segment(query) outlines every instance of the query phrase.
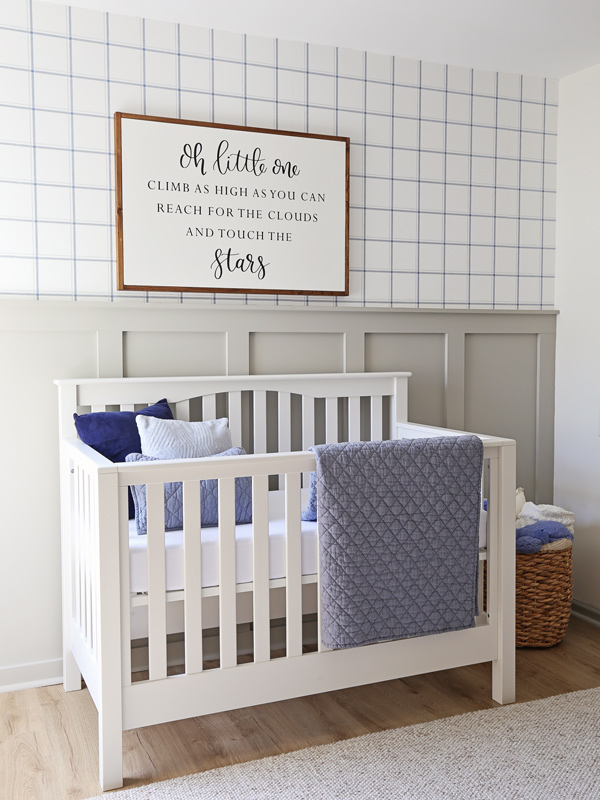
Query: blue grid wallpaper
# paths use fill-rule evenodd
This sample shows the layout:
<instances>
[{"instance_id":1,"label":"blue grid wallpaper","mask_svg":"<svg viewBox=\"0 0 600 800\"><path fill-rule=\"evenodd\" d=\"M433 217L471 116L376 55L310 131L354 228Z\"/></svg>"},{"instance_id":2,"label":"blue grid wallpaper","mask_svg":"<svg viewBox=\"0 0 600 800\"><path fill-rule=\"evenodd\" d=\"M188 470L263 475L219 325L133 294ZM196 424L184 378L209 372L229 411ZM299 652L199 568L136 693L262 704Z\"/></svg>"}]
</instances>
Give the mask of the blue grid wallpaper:
<instances>
[{"instance_id":1,"label":"blue grid wallpaper","mask_svg":"<svg viewBox=\"0 0 600 800\"><path fill-rule=\"evenodd\" d=\"M184 303L238 303L433 308L540 309L553 307L557 82L540 78L467 69L338 48L228 33L25 0L12 0L0 12L0 297ZM346 136L351 138L350 296L346 298L310 298L117 292L114 211L113 112L139 113Z\"/></svg>"}]
</instances>

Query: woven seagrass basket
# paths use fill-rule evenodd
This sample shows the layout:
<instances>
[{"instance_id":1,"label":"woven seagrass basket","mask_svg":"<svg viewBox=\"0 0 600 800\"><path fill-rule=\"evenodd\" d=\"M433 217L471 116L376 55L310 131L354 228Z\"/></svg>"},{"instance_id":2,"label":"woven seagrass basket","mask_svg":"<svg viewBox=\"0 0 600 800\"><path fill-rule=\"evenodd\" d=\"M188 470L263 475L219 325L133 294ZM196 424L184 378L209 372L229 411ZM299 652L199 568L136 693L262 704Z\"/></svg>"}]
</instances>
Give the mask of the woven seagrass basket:
<instances>
[{"instance_id":1,"label":"woven seagrass basket","mask_svg":"<svg viewBox=\"0 0 600 800\"><path fill-rule=\"evenodd\" d=\"M559 643L565 635L570 616L572 600L572 542L568 539L562 539L543 546L537 554L516 554L516 647L550 647Z\"/></svg>"},{"instance_id":2,"label":"woven seagrass basket","mask_svg":"<svg viewBox=\"0 0 600 800\"><path fill-rule=\"evenodd\" d=\"M559 643L565 635L570 616L572 599L572 542L568 539L561 539L543 546L537 554L516 554L516 596L515 631L517 648L536 647L550 647ZM484 599L487 595L487 564L484 562Z\"/></svg>"}]
</instances>

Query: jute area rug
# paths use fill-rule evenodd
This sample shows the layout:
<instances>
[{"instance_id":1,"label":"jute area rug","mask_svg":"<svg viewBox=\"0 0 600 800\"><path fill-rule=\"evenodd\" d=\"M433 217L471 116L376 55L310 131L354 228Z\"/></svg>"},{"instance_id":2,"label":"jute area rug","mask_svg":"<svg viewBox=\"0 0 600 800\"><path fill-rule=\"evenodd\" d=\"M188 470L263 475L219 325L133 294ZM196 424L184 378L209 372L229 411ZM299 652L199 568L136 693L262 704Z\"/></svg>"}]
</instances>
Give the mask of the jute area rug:
<instances>
[{"instance_id":1,"label":"jute area rug","mask_svg":"<svg viewBox=\"0 0 600 800\"><path fill-rule=\"evenodd\" d=\"M117 800L321 800L381 800L407 798L414 800L571 800L600 798L600 689L592 689L525 703L465 714L429 723L371 734L341 742L325 745L106 795Z\"/></svg>"}]
</instances>

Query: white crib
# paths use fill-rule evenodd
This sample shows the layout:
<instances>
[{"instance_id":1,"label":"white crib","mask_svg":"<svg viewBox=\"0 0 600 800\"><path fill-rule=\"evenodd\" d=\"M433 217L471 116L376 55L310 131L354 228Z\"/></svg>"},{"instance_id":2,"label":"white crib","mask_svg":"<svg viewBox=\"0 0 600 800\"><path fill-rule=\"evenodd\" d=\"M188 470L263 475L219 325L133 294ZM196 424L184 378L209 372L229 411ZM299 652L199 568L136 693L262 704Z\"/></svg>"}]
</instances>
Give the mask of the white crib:
<instances>
[{"instance_id":1,"label":"white crib","mask_svg":"<svg viewBox=\"0 0 600 800\"><path fill-rule=\"evenodd\" d=\"M82 674L99 714L100 783L104 790L122 786L122 730L487 661L493 662L493 698L501 704L514 701L514 541L515 441L483 435L488 516L487 549L480 552L480 564L487 558L487 603L474 628L335 651L325 649L318 636L314 652L303 652L303 622L318 613L318 570L303 575L300 513L308 475L315 467L315 456L306 449L317 441L328 442L451 435L459 432L407 423L407 373L58 380L61 448L64 668L64 690L80 690ZM76 438L72 413L105 410L137 410L166 396L177 418L228 416L234 445L252 446L253 453L245 456L114 464ZM148 524L147 545L147 592L131 592L128 486L147 484ZM203 587L198 481L219 478L218 579ZM163 496L164 482L183 481L184 523L180 544L181 585L167 590ZM252 475L251 580L236 584L236 532L234 508L234 478ZM279 506L284 519L284 576L269 575L269 522ZM208 629L218 632L219 666L207 669L202 633ZM135 680L137 649L131 646L147 636L148 680ZM285 657L273 657L272 619L285 620ZM251 643L252 659L238 664L243 625ZM184 673L171 675L168 661L179 646ZM174 644L167 646L167 634L179 634Z\"/></svg>"}]
</instances>

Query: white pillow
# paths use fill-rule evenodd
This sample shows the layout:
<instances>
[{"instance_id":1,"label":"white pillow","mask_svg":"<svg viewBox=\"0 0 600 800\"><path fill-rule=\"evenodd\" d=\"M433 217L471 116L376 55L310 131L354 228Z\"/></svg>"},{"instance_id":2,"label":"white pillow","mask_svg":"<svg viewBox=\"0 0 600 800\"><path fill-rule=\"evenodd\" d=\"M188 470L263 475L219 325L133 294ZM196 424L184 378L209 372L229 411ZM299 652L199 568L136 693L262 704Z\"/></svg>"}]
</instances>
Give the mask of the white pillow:
<instances>
[{"instance_id":1,"label":"white pillow","mask_svg":"<svg viewBox=\"0 0 600 800\"><path fill-rule=\"evenodd\" d=\"M143 415L136 415L136 421L140 435L142 455L160 459L199 458L209 456L224 452L232 447L231 433L228 427L228 419L224 418L202 422L189 422L181 420L165 420Z\"/></svg>"}]
</instances>

